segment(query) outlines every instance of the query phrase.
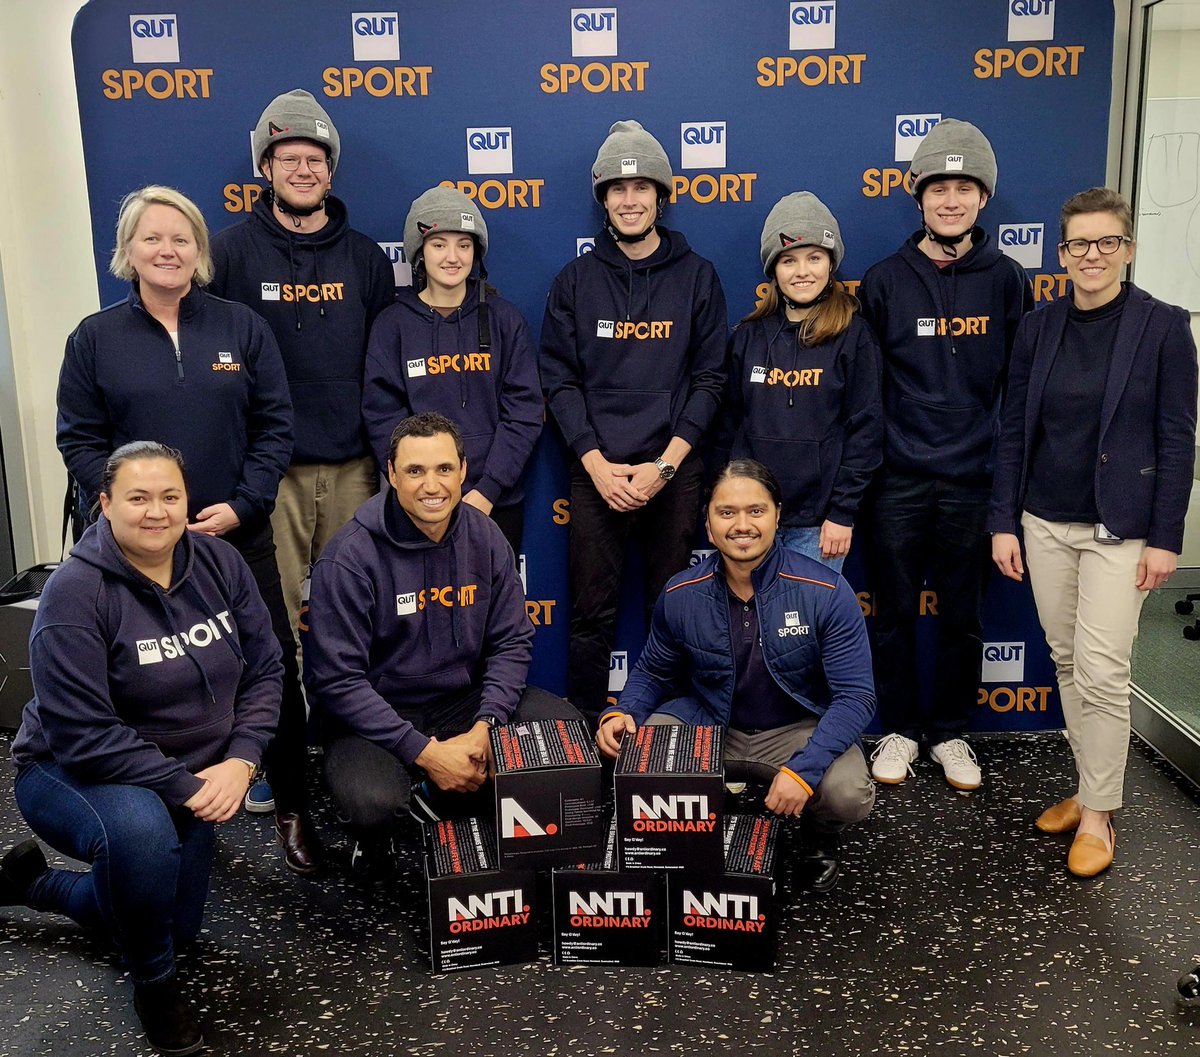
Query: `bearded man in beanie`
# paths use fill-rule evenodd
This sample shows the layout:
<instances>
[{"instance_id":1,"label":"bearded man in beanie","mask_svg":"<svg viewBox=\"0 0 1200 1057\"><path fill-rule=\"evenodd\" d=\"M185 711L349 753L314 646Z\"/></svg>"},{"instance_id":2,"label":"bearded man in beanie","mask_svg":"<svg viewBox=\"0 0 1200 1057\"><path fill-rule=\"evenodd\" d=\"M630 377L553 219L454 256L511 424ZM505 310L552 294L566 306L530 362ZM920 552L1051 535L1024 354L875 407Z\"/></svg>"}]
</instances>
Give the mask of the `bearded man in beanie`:
<instances>
[{"instance_id":1,"label":"bearded man in beanie","mask_svg":"<svg viewBox=\"0 0 1200 1057\"><path fill-rule=\"evenodd\" d=\"M296 88L270 101L253 132L253 152L268 187L246 219L215 236L212 246L215 273L210 292L245 304L266 318L280 346L295 414L295 448L291 464L281 484L271 520L283 593L291 631L284 645L285 685L279 730L266 756L267 783L252 786L246 805L250 811L275 812L276 830L290 868L305 875L318 869L318 849L308 823L304 771L306 755L306 713L299 682L297 630L304 578L325 544L377 488L378 479L361 416L364 358L371 323L395 299L394 276L386 254L373 240L349 227L345 205L329 193L340 158L340 135L327 113L309 92Z\"/></svg>"},{"instance_id":2,"label":"bearded man in beanie","mask_svg":"<svg viewBox=\"0 0 1200 1057\"><path fill-rule=\"evenodd\" d=\"M713 265L692 251L682 235L657 223L673 189L670 161L659 142L636 121L618 121L602 144L591 169L592 190L606 217L591 251L572 260L558 275L550 290L542 331L541 374L550 409L572 454L569 572L572 611L568 666L568 699L594 723L606 706L607 680L627 541L632 536L640 547L644 565L643 598L647 619L668 579L687 565L699 515L702 465L694 451L710 427L724 391L727 322L725 298Z\"/></svg>"},{"instance_id":3,"label":"bearded man in beanie","mask_svg":"<svg viewBox=\"0 0 1200 1057\"><path fill-rule=\"evenodd\" d=\"M985 528L1002 394L1018 322L1033 303L1031 286L1021 267L1000 252L976 221L996 187L997 165L992 146L980 130L965 121L944 118L928 133L914 156L908 177L924 223L899 250L867 271L858 293L864 316L879 336L883 364L884 460L871 495L872 530L867 551L875 600L875 679L884 737L873 755L872 774L879 783L898 784L911 775L923 734L949 785L961 790L978 789L983 778L974 753L962 735L976 706L982 654L981 615L984 588L990 573L990 537ZM916 661L916 624L925 581L938 593L937 642L932 710L926 719L920 715Z\"/></svg>"}]
</instances>

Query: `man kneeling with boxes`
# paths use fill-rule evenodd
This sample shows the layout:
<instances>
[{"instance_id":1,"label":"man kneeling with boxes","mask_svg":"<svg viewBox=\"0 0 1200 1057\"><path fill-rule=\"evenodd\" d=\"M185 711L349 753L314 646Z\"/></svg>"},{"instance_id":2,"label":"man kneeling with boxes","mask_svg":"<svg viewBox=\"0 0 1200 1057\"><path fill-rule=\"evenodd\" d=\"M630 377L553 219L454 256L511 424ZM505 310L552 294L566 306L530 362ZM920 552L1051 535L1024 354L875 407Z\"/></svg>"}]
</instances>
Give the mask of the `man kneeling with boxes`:
<instances>
[{"instance_id":1,"label":"man kneeling with boxes","mask_svg":"<svg viewBox=\"0 0 1200 1057\"><path fill-rule=\"evenodd\" d=\"M305 678L310 702L325 718L325 776L336 806L358 842L357 852L382 852L389 846L396 817L410 805L412 773L422 773L437 790L453 793L477 792L493 773L489 728L514 720L582 718L566 701L526 684L533 635L514 558L502 532L490 518L461 500L466 468L463 440L455 424L440 414L425 412L403 420L392 433L387 474L391 487L366 502L328 544L313 569Z\"/></svg>"},{"instance_id":2,"label":"man kneeling with boxes","mask_svg":"<svg viewBox=\"0 0 1200 1057\"><path fill-rule=\"evenodd\" d=\"M727 728L724 759L727 780L749 779L771 783L764 806L778 815L801 816L804 841L799 882L819 894L833 889L839 873L838 836L845 827L868 816L874 801L874 788L858 741L875 711L870 649L858 598L843 578L820 563L776 545L780 515L780 486L768 467L752 460L734 460L719 473L706 512L707 535L717 553L672 578L657 603L649 638L614 711L601 718L596 743L603 754L616 758L622 738L644 723L713 724ZM663 700L689 684L690 695Z\"/></svg>"}]
</instances>

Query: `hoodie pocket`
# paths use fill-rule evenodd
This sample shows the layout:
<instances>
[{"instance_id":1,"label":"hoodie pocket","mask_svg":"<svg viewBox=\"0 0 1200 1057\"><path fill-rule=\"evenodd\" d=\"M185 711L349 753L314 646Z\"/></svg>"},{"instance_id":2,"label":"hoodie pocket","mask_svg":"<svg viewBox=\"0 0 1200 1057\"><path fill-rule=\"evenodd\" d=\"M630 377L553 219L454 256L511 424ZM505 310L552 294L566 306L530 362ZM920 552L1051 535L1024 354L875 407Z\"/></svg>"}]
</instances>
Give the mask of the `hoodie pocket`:
<instances>
[{"instance_id":1,"label":"hoodie pocket","mask_svg":"<svg viewBox=\"0 0 1200 1057\"><path fill-rule=\"evenodd\" d=\"M948 406L928 403L906 396L901 398L898 421L890 428L906 437L915 453L927 457L936 453L942 463L954 456L966 458L984 456L990 451L992 440L992 428L990 415L986 409L977 405L961 406Z\"/></svg>"},{"instance_id":2,"label":"hoodie pocket","mask_svg":"<svg viewBox=\"0 0 1200 1057\"><path fill-rule=\"evenodd\" d=\"M670 391L655 390L593 389L588 392L589 416L605 457L611 461L638 461L658 457L670 439L672 424Z\"/></svg>"}]
</instances>

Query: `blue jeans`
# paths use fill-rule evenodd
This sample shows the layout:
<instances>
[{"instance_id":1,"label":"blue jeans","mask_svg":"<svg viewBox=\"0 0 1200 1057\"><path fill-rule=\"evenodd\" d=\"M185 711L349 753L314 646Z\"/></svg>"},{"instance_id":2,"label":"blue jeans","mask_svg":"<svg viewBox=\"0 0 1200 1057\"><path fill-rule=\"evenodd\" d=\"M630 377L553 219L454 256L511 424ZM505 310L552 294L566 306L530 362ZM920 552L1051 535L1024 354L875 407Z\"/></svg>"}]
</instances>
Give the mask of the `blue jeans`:
<instances>
[{"instance_id":1,"label":"blue jeans","mask_svg":"<svg viewBox=\"0 0 1200 1057\"><path fill-rule=\"evenodd\" d=\"M781 527L776 534L779 546L815 559L840 574L845 561L845 555L833 558L826 558L822 556L820 548L820 526L812 527Z\"/></svg>"},{"instance_id":2,"label":"blue jeans","mask_svg":"<svg viewBox=\"0 0 1200 1057\"><path fill-rule=\"evenodd\" d=\"M89 873L52 868L33 885L28 903L34 910L58 912L107 937L128 961L135 983L149 983L169 977L175 970L175 945L194 941L201 925L213 854L214 826L196 819L189 810L169 808L156 793L142 787L116 784L85 784L71 778L55 763L37 763L22 769L15 782L17 806L36 835L62 854L92 864Z\"/></svg>"}]
</instances>

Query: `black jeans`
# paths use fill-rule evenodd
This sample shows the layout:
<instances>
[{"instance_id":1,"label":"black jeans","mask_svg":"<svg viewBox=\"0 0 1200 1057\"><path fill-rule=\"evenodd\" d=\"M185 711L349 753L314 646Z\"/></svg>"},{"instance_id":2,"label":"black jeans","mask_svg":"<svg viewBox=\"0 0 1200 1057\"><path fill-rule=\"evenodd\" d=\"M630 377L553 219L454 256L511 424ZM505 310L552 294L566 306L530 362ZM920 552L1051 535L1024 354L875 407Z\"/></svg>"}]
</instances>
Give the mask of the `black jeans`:
<instances>
[{"instance_id":1,"label":"black jeans","mask_svg":"<svg viewBox=\"0 0 1200 1057\"><path fill-rule=\"evenodd\" d=\"M524 524L524 499L520 502L506 507L493 507L491 518L501 530L514 553L514 558L519 561L519 556L521 552Z\"/></svg>"},{"instance_id":2,"label":"black jeans","mask_svg":"<svg viewBox=\"0 0 1200 1057\"><path fill-rule=\"evenodd\" d=\"M593 726L607 706L607 683L628 540L632 536L639 547L643 563L643 600L647 629L658 598L670 577L687 567L698 520L703 470L701 459L693 454L661 491L642 508L630 513L615 512L602 499L580 461L571 467L569 570L571 615L567 681L568 697Z\"/></svg>"},{"instance_id":3,"label":"black jeans","mask_svg":"<svg viewBox=\"0 0 1200 1057\"><path fill-rule=\"evenodd\" d=\"M324 756L325 779L339 814L357 840L383 835L408 808L413 777L420 781L419 767L410 769L395 755L373 742L345 728L331 728ZM443 739L467 731L473 724L479 708L480 690L474 689L436 711L427 712L400 710L400 714L423 733ZM537 687L526 687L509 722L549 719L582 719L579 713L565 700Z\"/></svg>"},{"instance_id":4,"label":"black jeans","mask_svg":"<svg viewBox=\"0 0 1200 1057\"><path fill-rule=\"evenodd\" d=\"M960 736L977 704L982 653L981 614L984 591L990 572L990 538L985 528L990 489L986 483L971 484L883 470L875 483L871 508L868 556L874 601L874 668L880 716L885 733L899 733L919 742L923 729L932 745ZM932 708L923 723L918 697L916 629L925 579L937 594L937 639Z\"/></svg>"},{"instance_id":5,"label":"black jeans","mask_svg":"<svg viewBox=\"0 0 1200 1057\"><path fill-rule=\"evenodd\" d=\"M295 638L282 593L270 520L265 518L260 522L243 523L222 538L238 550L251 572L270 615L273 630L282 650L283 684L279 724L264 757L265 772L272 788L278 813L307 811L308 798L305 776L307 756L307 718L305 702L300 685Z\"/></svg>"}]
</instances>

